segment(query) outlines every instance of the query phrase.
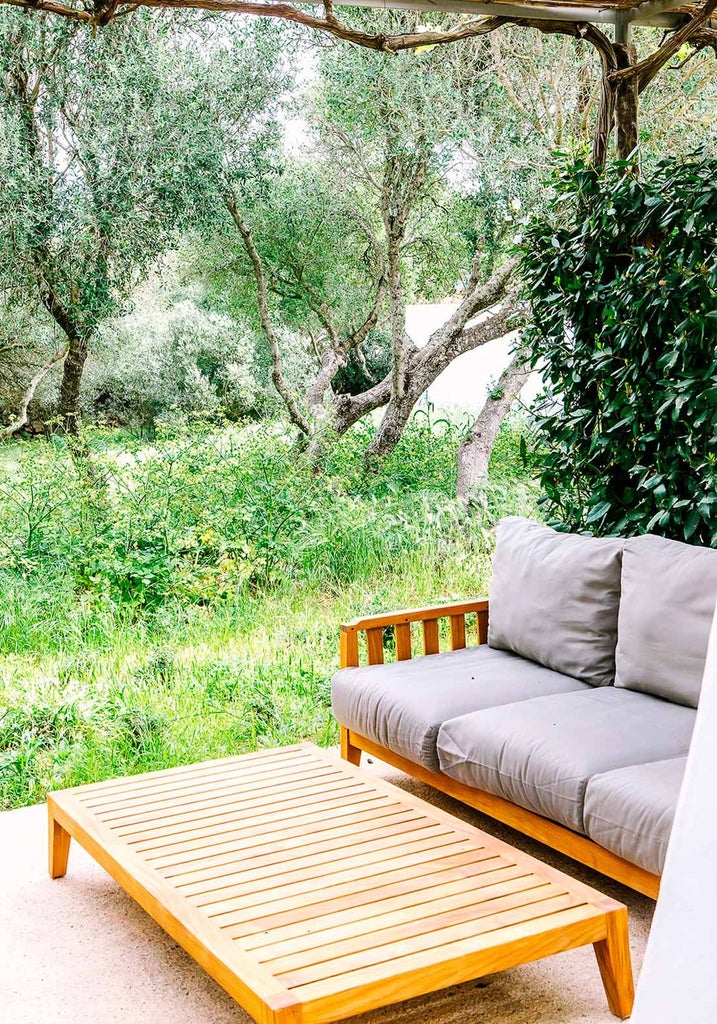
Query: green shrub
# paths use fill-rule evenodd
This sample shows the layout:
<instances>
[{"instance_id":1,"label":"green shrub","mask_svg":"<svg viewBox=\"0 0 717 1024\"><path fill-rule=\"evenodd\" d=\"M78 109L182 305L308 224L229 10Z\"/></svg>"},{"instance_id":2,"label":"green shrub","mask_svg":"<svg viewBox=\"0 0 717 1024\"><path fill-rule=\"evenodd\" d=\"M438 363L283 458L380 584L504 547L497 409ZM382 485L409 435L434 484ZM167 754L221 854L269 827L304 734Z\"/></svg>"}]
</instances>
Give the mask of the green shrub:
<instances>
[{"instance_id":1,"label":"green shrub","mask_svg":"<svg viewBox=\"0 0 717 1024\"><path fill-rule=\"evenodd\" d=\"M717 159L693 159L659 161L648 181L640 181L621 163L601 175L580 161L555 174L556 193L549 216L534 223L527 232L522 267L532 308L532 325L525 336L535 363L543 366L547 388L535 414L543 449L541 481L553 516L569 528L629 535L652 531L681 540L717 545L717 196Z\"/></svg>"}]
</instances>

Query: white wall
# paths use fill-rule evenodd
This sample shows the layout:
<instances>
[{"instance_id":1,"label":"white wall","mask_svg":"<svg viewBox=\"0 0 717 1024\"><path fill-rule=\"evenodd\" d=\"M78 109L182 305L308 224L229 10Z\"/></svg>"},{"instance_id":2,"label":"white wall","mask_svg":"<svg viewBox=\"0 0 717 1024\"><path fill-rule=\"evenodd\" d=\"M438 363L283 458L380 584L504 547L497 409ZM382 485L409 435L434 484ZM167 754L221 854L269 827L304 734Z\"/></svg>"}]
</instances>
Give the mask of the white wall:
<instances>
[{"instance_id":1,"label":"white wall","mask_svg":"<svg viewBox=\"0 0 717 1024\"><path fill-rule=\"evenodd\" d=\"M656 912L638 985L632 1024L717 1024L717 612L713 624L696 725L668 851Z\"/></svg>"}]
</instances>

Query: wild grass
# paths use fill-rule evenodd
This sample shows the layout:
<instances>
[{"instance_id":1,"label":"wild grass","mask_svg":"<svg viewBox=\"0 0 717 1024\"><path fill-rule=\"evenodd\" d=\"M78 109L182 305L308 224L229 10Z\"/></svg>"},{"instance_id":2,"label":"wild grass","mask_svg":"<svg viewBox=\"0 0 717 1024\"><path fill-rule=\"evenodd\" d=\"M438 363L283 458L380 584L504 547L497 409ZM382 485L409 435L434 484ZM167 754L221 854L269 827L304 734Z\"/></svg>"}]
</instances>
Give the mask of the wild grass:
<instances>
[{"instance_id":1,"label":"wild grass","mask_svg":"<svg viewBox=\"0 0 717 1024\"><path fill-rule=\"evenodd\" d=\"M274 427L219 430L199 423L169 430L148 449L126 437L93 435L93 478L89 480L59 441L26 441L1 451L0 480L0 799L4 809L41 800L49 789L307 739L326 745L338 738L330 710L330 679L337 666L338 624L360 613L478 594L487 590L493 527L502 514L537 514L537 489L521 455L524 428L519 420L506 425L499 438L483 500L470 515L453 500L455 451L462 432L455 425L415 420L387 464L368 474L361 461L369 427L356 431L333 451L322 475L312 474L290 436Z\"/></svg>"}]
</instances>

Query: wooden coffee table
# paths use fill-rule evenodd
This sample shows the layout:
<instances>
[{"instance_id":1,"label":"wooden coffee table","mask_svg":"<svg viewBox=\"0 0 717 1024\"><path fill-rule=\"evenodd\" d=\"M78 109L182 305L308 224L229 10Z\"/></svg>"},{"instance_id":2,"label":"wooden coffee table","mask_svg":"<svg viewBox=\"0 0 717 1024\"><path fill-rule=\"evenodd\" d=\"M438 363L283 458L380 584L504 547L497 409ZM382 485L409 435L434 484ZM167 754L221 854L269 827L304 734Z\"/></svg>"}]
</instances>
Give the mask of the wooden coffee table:
<instances>
[{"instance_id":1,"label":"wooden coffee table","mask_svg":"<svg viewBox=\"0 0 717 1024\"><path fill-rule=\"evenodd\" d=\"M619 1018L630 1015L633 997L626 907L402 790L311 745L299 745L64 790L48 796L50 834L49 869L53 878L65 874L71 837L75 837L115 880L261 1024L309 1024L340 1019L592 942L611 1009Z\"/></svg>"}]
</instances>

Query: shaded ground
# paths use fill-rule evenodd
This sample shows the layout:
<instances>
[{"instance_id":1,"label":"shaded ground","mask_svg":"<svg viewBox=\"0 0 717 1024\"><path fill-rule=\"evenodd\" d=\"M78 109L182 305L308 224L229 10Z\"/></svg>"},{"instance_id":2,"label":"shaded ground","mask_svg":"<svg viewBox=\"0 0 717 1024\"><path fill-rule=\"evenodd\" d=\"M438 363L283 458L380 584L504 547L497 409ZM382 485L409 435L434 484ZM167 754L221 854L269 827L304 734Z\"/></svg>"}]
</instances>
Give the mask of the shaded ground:
<instances>
[{"instance_id":1,"label":"shaded ground","mask_svg":"<svg viewBox=\"0 0 717 1024\"><path fill-rule=\"evenodd\" d=\"M251 1024L251 1019L116 884L75 842L72 846L68 876L52 882L46 872L46 813L42 805L0 814L0 848L3 852L0 879L0 991L2 1024L218 1024ZM608 1012L592 948L587 947L353 1019L356 1024L538 1024L606 1024L616 1019ZM652 902L492 822L458 803L377 763L367 765L403 787L543 859L628 904L631 917L631 944L636 969L640 967L653 908Z\"/></svg>"}]
</instances>

